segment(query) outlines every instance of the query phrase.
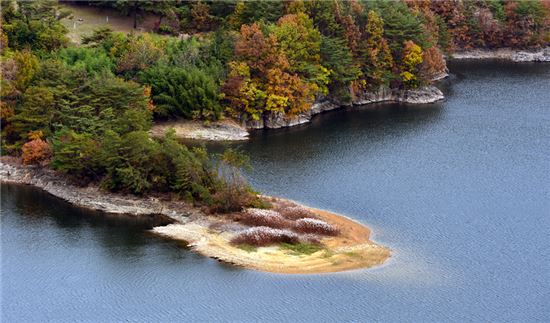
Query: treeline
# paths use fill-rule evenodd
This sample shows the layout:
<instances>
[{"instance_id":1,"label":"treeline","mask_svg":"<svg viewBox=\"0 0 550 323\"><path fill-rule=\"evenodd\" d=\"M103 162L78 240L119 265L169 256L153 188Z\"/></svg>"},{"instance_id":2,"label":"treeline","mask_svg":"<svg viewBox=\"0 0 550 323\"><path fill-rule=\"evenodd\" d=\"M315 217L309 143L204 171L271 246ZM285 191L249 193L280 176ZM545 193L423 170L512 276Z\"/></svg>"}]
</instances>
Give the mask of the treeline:
<instances>
[{"instance_id":1,"label":"treeline","mask_svg":"<svg viewBox=\"0 0 550 323\"><path fill-rule=\"evenodd\" d=\"M154 15L158 18L155 28L158 33L191 37L185 41L177 41L177 46L162 44L158 48L172 48L152 55L157 58L155 71L145 71L136 80L151 86L157 117L179 116L215 120L225 114L244 120L256 120L276 114L292 116L307 110L316 99L327 96L341 102L350 101L354 95L384 87L407 89L426 85L445 71L444 55L459 49L509 47L525 48L547 45L550 40L550 1L508 1L491 0L473 1L359 1L316 0L310 1L119 1L85 1L86 5L109 7L134 17L136 24L140 15ZM184 51L200 54L198 58L176 62L171 56L176 46L186 47ZM182 91L181 84L187 89L199 87L204 93ZM215 65L215 71L204 69ZM144 60L143 66L152 65ZM182 69L175 70L174 65Z\"/></svg>"},{"instance_id":2,"label":"treeline","mask_svg":"<svg viewBox=\"0 0 550 323\"><path fill-rule=\"evenodd\" d=\"M461 48L488 47L537 47L549 44L549 2L537 1L181 1L78 1L79 5L111 7L135 18L137 24L140 15L153 14L157 17L156 33L121 33L103 28L85 36L78 46L69 43L66 29L60 21L71 14L52 0L22 1L2 0L0 44L2 67L1 115L3 153L21 154L26 163L44 163L50 161L53 167L86 181L100 181L106 188L137 193L152 192L174 192L208 204L220 203L222 195L237 192L241 200L252 201L248 188L228 190L232 182L242 182L238 176L219 176L219 168L203 150L185 148L170 135L161 140L152 140L146 135L154 119L183 118L209 121L229 117L245 120L257 120L274 115L293 116L307 110L316 99L326 97L343 102L349 101L355 94L384 87L406 89L428 84L446 68L443 56ZM225 165L242 166L244 161L234 151L216 159Z\"/></svg>"}]
</instances>

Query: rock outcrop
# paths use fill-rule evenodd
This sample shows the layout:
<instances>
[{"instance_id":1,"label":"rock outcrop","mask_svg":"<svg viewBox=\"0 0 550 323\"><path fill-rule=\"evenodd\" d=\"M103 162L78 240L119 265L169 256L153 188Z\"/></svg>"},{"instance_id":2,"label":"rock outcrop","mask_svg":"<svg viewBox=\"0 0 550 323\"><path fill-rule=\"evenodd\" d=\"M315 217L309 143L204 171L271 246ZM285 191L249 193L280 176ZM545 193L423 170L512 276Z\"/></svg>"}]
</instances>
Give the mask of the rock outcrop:
<instances>
[{"instance_id":1,"label":"rock outcrop","mask_svg":"<svg viewBox=\"0 0 550 323\"><path fill-rule=\"evenodd\" d=\"M536 50L518 50L507 48L503 48L492 50L479 49L457 52L452 55L452 59L458 60L465 59L496 59L509 60L515 62L550 62L550 46L545 48Z\"/></svg>"},{"instance_id":2,"label":"rock outcrop","mask_svg":"<svg viewBox=\"0 0 550 323\"><path fill-rule=\"evenodd\" d=\"M382 87L375 91L364 91L357 93L353 93L353 97L350 103L335 102L329 99L325 98L319 100L314 103L309 110L297 116L291 117L287 117L281 113L273 114L259 120L242 121L246 128L251 129L261 129L266 128L271 129L275 129L294 126L310 122L311 118L316 115L323 112L347 107L348 106L357 106L382 102L394 102L416 104L423 104L432 103L445 99L443 94L436 86L427 86L412 90L392 90L386 87Z\"/></svg>"},{"instance_id":3,"label":"rock outcrop","mask_svg":"<svg viewBox=\"0 0 550 323\"><path fill-rule=\"evenodd\" d=\"M199 121L189 120L185 120L157 123L155 124L150 131L151 136L156 137L162 137L170 129L174 129L176 136L180 138L191 139L217 141L236 141L247 140L249 135L247 129L238 124L234 121L230 119L225 119L223 120L214 122L206 123Z\"/></svg>"},{"instance_id":4,"label":"rock outcrop","mask_svg":"<svg viewBox=\"0 0 550 323\"><path fill-rule=\"evenodd\" d=\"M534 52L524 51L520 51L516 53L512 56L512 60L516 62L550 62L550 47Z\"/></svg>"},{"instance_id":5,"label":"rock outcrop","mask_svg":"<svg viewBox=\"0 0 550 323\"><path fill-rule=\"evenodd\" d=\"M399 102L414 104L426 104L436 102L444 99L443 93L437 87L433 86L429 86L419 89L403 91L399 91L394 94L394 101Z\"/></svg>"}]
</instances>

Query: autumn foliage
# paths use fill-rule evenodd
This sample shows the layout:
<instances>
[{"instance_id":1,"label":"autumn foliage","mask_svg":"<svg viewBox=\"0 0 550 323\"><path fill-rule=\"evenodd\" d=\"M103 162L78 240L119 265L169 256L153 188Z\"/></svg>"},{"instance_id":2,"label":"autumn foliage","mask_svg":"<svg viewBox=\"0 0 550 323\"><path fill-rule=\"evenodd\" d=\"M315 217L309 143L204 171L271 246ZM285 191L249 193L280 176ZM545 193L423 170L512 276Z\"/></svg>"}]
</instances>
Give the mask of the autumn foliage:
<instances>
[{"instance_id":1,"label":"autumn foliage","mask_svg":"<svg viewBox=\"0 0 550 323\"><path fill-rule=\"evenodd\" d=\"M29 136L31 140L26 143L22 146L22 159L23 163L28 165L33 164L40 164L44 162L48 161L51 156L51 149L49 144L41 138L42 134L40 133L34 133Z\"/></svg>"},{"instance_id":2,"label":"autumn foliage","mask_svg":"<svg viewBox=\"0 0 550 323\"><path fill-rule=\"evenodd\" d=\"M497 1L435 0L365 1L361 0L261 1L84 1L80 4L106 7L133 15L136 24L138 15L157 15L156 31L166 35L144 32L126 34L102 27L83 37L80 45L68 46L67 30L60 21L69 14L55 1L38 0L34 1L3 1L0 23L0 117L2 150L5 154L22 154L25 164L50 163L52 168L78 178L97 182L110 190L144 194L148 192L169 192L209 206L213 210L224 212L239 210L245 205L260 207L246 182L220 176L220 168L212 165L212 159L204 150L187 148L170 135L153 141L148 134L153 120L183 118L209 122L231 116L243 122L258 121L268 125L307 113L314 102L328 99L337 104L351 104L356 91L404 90L426 85L446 71L445 55L452 55L453 51L476 48L541 48L550 45L550 0L501 0ZM280 211L280 217L249 217L248 221L297 229L288 223L314 217L303 210L290 209ZM307 226L323 226L312 220L303 220L301 230L309 230Z\"/></svg>"},{"instance_id":3,"label":"autumn foliage","mask_svg":"<svg viewBox=\"0 0 550 323\"><path fill-rule=\"evenodd\" d=\"M302 80L299 75L290 71L290 65L286 54L280 46L279 42L274 34L264 35L258 24L242 25L239 37L235 45L235 60L229 63L229 76L224 86L224 91L232 113L236 115L242 115L253 120L258 120L269 113L279 113L294 115L306 110L313 97L311 85Z\"/></svg>"}]
</instances>

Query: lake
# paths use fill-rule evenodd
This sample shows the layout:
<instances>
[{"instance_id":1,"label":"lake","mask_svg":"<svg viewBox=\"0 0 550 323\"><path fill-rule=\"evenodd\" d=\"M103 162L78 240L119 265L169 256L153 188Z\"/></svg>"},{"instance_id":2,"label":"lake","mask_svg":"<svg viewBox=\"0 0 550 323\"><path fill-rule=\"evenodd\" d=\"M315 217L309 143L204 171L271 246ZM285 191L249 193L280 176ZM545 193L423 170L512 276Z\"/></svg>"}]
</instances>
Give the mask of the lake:
<instances>
[{"instance_id":1,"label":"lake","mask_svg":"<svg viewBox=\"0 0 550 323\"><path fill-rule=\"evenodd\" d=\"M371 227L374 240L392 249L392 258L381 267L333 274L311 275L278 275L237 268L195 254L180 243L161 239L146 232L154 223L81 211L31 187L2 185L1 248L2 321L174 321L374 321L550 321L550 95L550 64L519 64L485 61L449 63L452 76L440 85L447 97L445 102L422 106L382 104L330 112L316 117L311 124L289 129L254 132L249 143L235 145L250 155L253 168L247 175L253 186L264 193L289 198L309 205L347 215Z\"/></svg>"}]
</instances>

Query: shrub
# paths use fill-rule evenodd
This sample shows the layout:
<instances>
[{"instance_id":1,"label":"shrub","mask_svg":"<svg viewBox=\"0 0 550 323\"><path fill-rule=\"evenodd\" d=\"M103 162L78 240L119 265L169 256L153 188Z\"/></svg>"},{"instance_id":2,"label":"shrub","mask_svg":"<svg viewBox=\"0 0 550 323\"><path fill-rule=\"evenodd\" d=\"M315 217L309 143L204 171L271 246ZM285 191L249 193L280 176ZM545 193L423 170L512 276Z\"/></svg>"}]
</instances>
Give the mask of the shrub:
<instances>
[{"instance_id":1,"label":"shrub","mask_svg":"<svg viewBox=\"0 0 550 323\"><path fill-rule=\"evenodd\" d=\"M300 233L308 233L324 235L329 235L334 236L339 234L339 229L332 225L324 221L317 219L308 218L304 218L296 221L293 230Z\"/></svg>"},{"instance_id":2,"label":"shrub","mask_svg":"<svg viewBox=\"0 0 550 323\"><path fill-rule=\"evenodd\" d=\"M253 226L262 226L279 229L291 227L291 222L284 218L278 213L274 211L270 210L263 209L249 208L242 214L240 218L240 222L246 225Z\"/></svg>"},{"instance_id":3,"label":"shrub","mask_svg":"<svg viewBox=\"0 0 550 323\"><path fill-rule=\"evenodd\" d=\"M22 147L22 159L24 164L38 164L45 161L49 159L51 155L51 150L49 144L45 141L39 138L36 138L26 143Z\"/></svg>"},{"instance_id":4,"label":"shrub","mask_svg":"<svg viewBox=\"0 0 550 323\"><path fill-rule=\"evenodd\" d=\"M264 246L272 244L280 243L284 243L295 244L299 242L299 238L297 234L288 230L284 230L271 228L263 226L246 229L241 232L230 241L236 245L240 245L245 244L253 246Z\"/></svg>"},{"instance_id":5,"label":"shrub","mask_svg":"<svg viewBox=\"0 0 550 323\"><path fill-rule=\"evenodd\" d=\"M278 210L278 211L281 215L287 219L292 220L296 220L306 218L311 218L316 219L317 217L314 213L302 207L298 206L286 206L279 209Z\"/></svg>"},{"instance_id":6,"label":"shrub","mask_svg":"<svg viewBox=\"0 0 550 323\"><path fill-rule=\"evenodd\" d=\"M225 213L239 211L245 206L250 205L256 198L250 191L247 186L238 186L222 182L216 190L212 197L212 201L209 206L209 211L212 213Z\"/></svg>"}]
</instances>

